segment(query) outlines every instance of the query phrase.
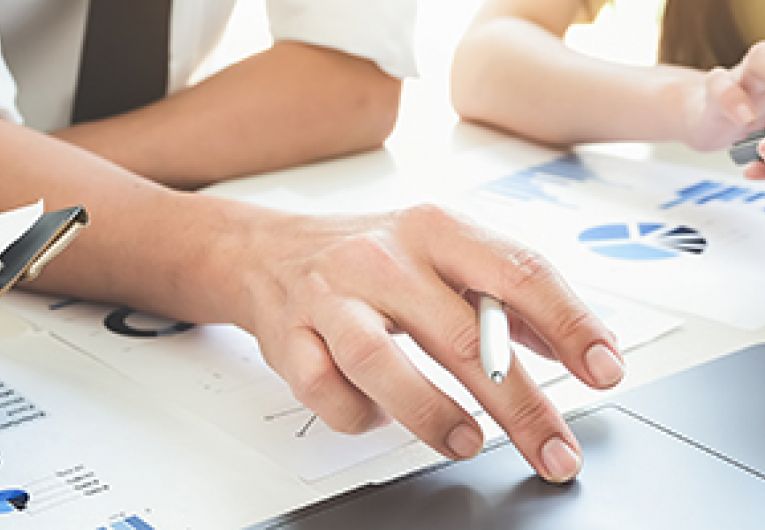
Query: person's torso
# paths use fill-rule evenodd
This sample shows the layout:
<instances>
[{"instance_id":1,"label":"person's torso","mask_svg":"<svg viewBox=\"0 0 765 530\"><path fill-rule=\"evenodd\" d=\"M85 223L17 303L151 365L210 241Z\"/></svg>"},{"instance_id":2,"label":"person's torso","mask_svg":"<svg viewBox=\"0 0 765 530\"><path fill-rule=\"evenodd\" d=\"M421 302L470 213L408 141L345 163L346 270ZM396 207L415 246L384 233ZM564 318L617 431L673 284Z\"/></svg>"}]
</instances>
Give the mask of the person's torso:
<instances>
[{"instance_id":1,"label":"person's torso","mask_svg":"<svg viewBox=\"0 0 765 530\"><path fill-rule=\"evenodd\" d=\"M69 125L80 61L80 55L89 0L3 0L0 12L0 36L4 58L16 82L18 89L17 105L27 125L39 130L50 131ZM225 27L236 0L178 0L174 2L170 27L168 91L173 92L186 86L195 69L217 43Z\"/></svg>"}]
</instances>

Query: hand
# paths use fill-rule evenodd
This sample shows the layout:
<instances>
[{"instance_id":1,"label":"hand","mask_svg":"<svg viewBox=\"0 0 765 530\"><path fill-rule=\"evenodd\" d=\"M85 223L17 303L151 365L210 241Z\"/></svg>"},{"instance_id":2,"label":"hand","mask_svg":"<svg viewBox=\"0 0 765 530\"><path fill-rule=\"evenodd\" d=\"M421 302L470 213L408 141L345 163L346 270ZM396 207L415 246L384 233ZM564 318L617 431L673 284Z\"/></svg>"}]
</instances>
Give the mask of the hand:
<instances>
[{"instance_id":1,"label":"hand","mask_svg":"<svg viewBox=\"0 0 765 530\"><path fill-rule=\"evenodd\" d=\"M744 174L747 178L754 180L765 180L765 164L761 161L756 161L747 165ZM758 150L760 157L765 160L765 139L759 143Z\"/></svg>"},{"instance_id":2,"label":"hand","mask_svg":"<svg viewBox=\"0 0 765 530\"><path fill-rule=\"evenodd\" d=\"M752 46L742 61L733 69L716 68L693 80L688 86L681 114L683 121L683 139L691 147L701 150L711 150L725 148L751 133L765 127L765 41ZM758 174L762 169L750 169L746 173L754 171Z\"/></svg>"},{"instance_id":3,"label":"hand","mask_svg":"<svg viewBox=\"0 0 765 530\"><path fill-rule=\"evenodd\" d=\"M256 334L267 362L288 382L297 398L317 413L331 427L344 433L361 433L393 417L441 454L454 459L473 457L482 447L482 433L475 419L421 375L398 348L388 332L394 329L405 331L466 386L507 433L526 459L545 478L559 483L575 477L581 465L580 449L568 426L516 359L504 384L492 383L482 370L479 355L479 334L475 310L461 294L468 290L487 293L507 303L509 328L514 339L564 363L571 372L591 387L606 388L619 382L624 368L613 337L601 322L578 300L548 264L535 253L430 205L397 212L363 217L324 218L287 215L271 226L255 246L252 233L244 233L240 242L229 247L239 253L225 258L227 263L255 264L238 288L236 322Z\"/></svg>"}]
</instances>

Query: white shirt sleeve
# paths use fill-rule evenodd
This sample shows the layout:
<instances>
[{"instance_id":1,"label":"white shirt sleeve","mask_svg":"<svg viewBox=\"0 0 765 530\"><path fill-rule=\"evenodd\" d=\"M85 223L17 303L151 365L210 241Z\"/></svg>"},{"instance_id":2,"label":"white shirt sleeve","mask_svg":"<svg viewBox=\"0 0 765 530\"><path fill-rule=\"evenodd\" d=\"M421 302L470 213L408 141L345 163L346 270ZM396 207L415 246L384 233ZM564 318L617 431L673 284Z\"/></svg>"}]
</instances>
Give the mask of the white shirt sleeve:
<instances>
[{"instance_id":1,"label":"white shirt sleeve","mask_svg":"<svg viewBox=\"0 0 765 530\"><path fill-rule=\"evenodd\" d=\"M293 40L331 48L371 60L387 73L399 78L417 75L414 53L414 30L417 13L417 0L267 0L267 5L272 34L275 41Z\"/></svg>"},{"instance_id":2,"label":"white shirt sleeve","mask_svg":"<svg viewBox=\"0 0 765 530\"><path fill-rule=\"evenodd\" d=\"M16 97L16 84L5 62L2 57L2 51L0 48L0 119L21 123L22 119L16 107L15 101Z\"/></svg>"}]
</instances>

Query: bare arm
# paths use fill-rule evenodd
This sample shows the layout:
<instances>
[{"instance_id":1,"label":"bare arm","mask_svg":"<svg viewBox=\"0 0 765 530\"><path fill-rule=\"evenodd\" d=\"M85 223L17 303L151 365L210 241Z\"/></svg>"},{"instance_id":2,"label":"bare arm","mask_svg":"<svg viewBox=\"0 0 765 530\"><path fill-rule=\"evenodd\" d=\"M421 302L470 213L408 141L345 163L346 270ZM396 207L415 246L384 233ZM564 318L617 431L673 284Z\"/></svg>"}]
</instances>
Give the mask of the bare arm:
<instances>
[{"instance_id":1,"label":"bare arm","mask_svg":"<svg viewBox=\"0 0 765 530\"><path fill-rule=\"evenodd\" d=\"M226 318L227 314L210 305L212 289L202 288L210 278L211 252L221 244L221 235L238 225L228 214L223 201L172 190L137 176L124 169L81 149L28 129L0 120L0 159L3 170L0 209L9 208L44 197L47 210L84 203L90 213L91 223L71 247L48 266L40 278L27 286L39 290L69 294L92 299L120 302L179 318L202 322Z\"/></svg>"},{"instance_id":2,"label":"bare arm","mask_svg":"<svg viewBox=\"0 0 765 530\"><path fill-rule=\"evenodd\" d=\"M279 42L270 49L228 68L198 85L145 108L116 117L80 125L56 132L56 136L100 155L138 174L178 188L193 188L228 177L256 173L305 162L380 146L391 130L396 120L401 82L384 73L372 62L328 49L291 42Z\"/></svg>"},{"instance_id":3,"label":"bare arm","mask_svg":"<svg viewBox=\"0 0 765 530\"><path fill-rule=\"evenodd\" d=\"M699 148L711 148L723 145L742 135L754 120L753 108L733 79L720 79L720 72L709 75L692 69L666 66L639 67L616 64L588 57L568 49L561 38L581 7L581 0L489 0L479 14L458 48L453 65L452 94L454 106L464 118L484 122L542 142L557 144L615 140L682 141ZM740 107L742 101L749 106L744 111ZM718 105L710 108L710 101Z\"/></svg>"},{"instance_id":4,"label":"bare arm","mask_svg":"<svg viewBox=\"0 0 765 530\"><path fill-rule=\"evenodd\" d=\"M431 446L449 458L470 458L482 448L482 433L474 418L439 391L404 357L387 332L391 322L408 333L465 384L506 431L530 463L549 481L567 481L580 470L579 444L556 410L516 361L503 385L488 384L480 362L475 311L461 295L465 289L489 294L513 306L514 337L542 353L559 359L585 383L598 389L613 386L623 377L622 360L607 329L573 294L543 259L526 249L430 206L396 212L344 218L298 216L165 188L83 150L13 124L0 121L0 166L4 168L0 208L14 206L44 196L50 208L83 202L91 213L92 225L30 285L38 289L126 303L192 322L233 322L257 335L265 359L290 384L296 396L337 430L354 434L374 427L389 414Z\"/></svg>"}]
</instances>

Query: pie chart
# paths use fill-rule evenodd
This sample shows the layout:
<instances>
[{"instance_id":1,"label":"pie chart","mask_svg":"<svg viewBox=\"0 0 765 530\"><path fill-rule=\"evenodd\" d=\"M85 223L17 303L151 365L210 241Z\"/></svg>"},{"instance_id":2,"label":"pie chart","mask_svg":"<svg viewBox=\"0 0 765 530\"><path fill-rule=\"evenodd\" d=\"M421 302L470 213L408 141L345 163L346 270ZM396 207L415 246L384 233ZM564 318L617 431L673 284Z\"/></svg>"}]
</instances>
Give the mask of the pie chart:
<instances>
[{"instance_id":1,"label":"pie chart","mask_svg":"<svg viewBox=\"0 0 765 530\"><path fill-rule=\"evenodd\" d=\"M10 489L8 490L0 490L0 515L21 511L25 510L30 498L28 493L21 490Z\"/></svg>"},{"instance_id":2,"label":"pie chart","mask_svg":"<svg viewBox=\"0 0 765 530\"><path fill-rule=\"evenodd\" d=\"M700 255L707 249L707 241L698 230L684 225L670 225L658 222L641 222L637 223L617 223L601 225L586 229L579 234L578 240L592 251L602 256L614 259L634 261L648 261L678 258L684 255Z\"/></svg>"}]
</instances>

